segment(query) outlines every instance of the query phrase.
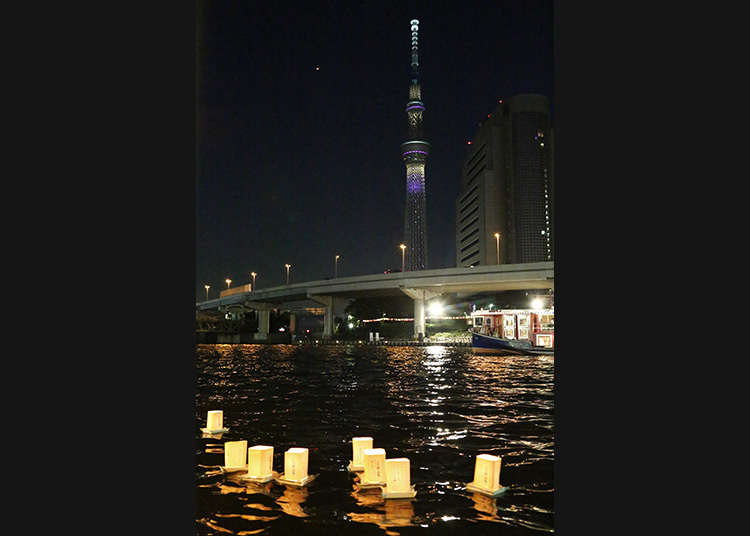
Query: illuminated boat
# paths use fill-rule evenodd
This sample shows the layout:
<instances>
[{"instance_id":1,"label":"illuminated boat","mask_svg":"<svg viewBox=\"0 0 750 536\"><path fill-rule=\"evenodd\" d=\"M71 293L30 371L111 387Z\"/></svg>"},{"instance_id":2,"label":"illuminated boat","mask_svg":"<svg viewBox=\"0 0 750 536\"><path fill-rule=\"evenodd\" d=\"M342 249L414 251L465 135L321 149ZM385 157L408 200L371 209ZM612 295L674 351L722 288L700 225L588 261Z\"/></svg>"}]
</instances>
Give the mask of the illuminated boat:
<instances>
[{"instance_id":1,"label":"illuminated boat","mask_svg":"<svg viewBox=\"0 0 750 536\"><path fill-rule=\"evenodd\" d=\"M554 355L554 310L528 310L514 309L493 311L481 310L472 312L471 317L472 348L474 353L481 354L504 355Z\"/></svg>"}]
</instances>

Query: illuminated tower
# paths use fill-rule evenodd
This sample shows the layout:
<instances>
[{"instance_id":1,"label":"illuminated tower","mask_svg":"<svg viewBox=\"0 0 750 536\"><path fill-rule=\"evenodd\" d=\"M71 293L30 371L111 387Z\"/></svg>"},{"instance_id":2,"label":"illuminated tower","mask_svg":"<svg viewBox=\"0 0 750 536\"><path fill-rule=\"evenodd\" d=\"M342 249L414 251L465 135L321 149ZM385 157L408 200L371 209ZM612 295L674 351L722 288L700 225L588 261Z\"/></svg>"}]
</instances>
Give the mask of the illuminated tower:
<instances>
[{"instance_id":1,"label":"illuminated tower","mask_svg":"<svg viewBox=\"0 0 750 536\"><path fill-rule=\"evenodd\" d=\"M423 114L425 107L421 99L421 90L419 82L418 37L419 21L415 19L410 22L411 28L411 81L409 91L409 100L406 106L408 121L408 140L401 144L402 155L406 169L406 194L404 240L406 247L405 270L409 271L427 269L425 166L430 146L423 138Z\"/></svg>"}]
</instances>

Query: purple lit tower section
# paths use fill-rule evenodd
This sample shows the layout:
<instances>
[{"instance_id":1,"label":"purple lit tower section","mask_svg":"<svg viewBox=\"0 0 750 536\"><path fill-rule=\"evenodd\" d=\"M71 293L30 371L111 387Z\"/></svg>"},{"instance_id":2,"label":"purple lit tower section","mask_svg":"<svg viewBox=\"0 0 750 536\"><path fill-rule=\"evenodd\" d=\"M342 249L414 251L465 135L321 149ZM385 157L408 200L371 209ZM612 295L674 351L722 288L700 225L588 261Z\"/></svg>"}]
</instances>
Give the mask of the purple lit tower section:
<instances>
[{"instance_id":1,"label":"purple lit tower section","mask_svg":"<svg viewBox=\"0 0 750 536\"><path fill-rule=\"evenodd\" d=\"M411 20L411 82L409 90L409 100L406 106L408 121L408 140L401 144L402 155L406 168L406 184L405 229L404 243L407 247L405 254L405 267L406 271L422 270L427 268L426 207L425 176L425 166L430 146L423 138L423 114L425 107L421 99L421 90L419 82L418 41L419 20Z\"/></svg>"}]
</instances>

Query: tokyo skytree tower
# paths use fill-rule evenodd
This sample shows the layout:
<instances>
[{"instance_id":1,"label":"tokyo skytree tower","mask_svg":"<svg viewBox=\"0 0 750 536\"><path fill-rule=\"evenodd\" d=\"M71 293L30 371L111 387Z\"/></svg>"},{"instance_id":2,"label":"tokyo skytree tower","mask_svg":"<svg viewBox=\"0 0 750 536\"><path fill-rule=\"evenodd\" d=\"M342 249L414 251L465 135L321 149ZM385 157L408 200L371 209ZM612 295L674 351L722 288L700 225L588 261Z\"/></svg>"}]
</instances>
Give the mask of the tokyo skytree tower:
<instances>
[{"instance_id":1,"label":"tokyo skytree tower","mask_svg":"<svg viewBox=\"0 0 750 536\"><path fill-rule=\"evenodd\" d=\"M405 257L405 270L410 271L427 269L425 166L430 146L423 138L423 114L425 107L421 99L421 90L419 82L418 37L419 21L415 19L410 21L411 29L411 83L409 89L409 100L406 106L408 122L408 140L401 144L402 157L406 167L406 194L404 240L406 246Z\"/></svg>"}]
</instances>

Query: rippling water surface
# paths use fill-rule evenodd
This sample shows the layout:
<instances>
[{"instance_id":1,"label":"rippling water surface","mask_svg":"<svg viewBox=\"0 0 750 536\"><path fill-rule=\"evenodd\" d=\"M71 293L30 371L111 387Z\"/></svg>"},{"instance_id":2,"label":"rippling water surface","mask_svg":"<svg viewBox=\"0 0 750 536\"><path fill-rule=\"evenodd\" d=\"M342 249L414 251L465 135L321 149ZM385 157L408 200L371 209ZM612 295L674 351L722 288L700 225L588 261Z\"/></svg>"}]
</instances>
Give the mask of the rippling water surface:
<instances>
[{"instance_id":1,"label":"rippling water surface","mask_svg":"<svg viewBox=\"0 0 750 536\"><path fill-rule=\"evenodd\" d=\"M196 525L198 534L416 534L528 534L553 531L553 478L554 430L553 358L476 356L468 348L340 346L201 345L197 346L196 443ZM309 448L309 474L320 475L305 488L298 489L276 484L256 485L221 474L217 467L223 464L223 442L246 439L249 445L274 445L274 470L282 472L284 451L295 446ZM385 448L387 458L406 457L411 461L411 483L416 485L417 495L413 500L381 500L379 490L355 491L354 478L346 468L352 456L351 437L372 436L375 448ZM475 455L484 453L502 456L501 484L510 490L496 499L464 490L473 477ZM208 410L222 409L229 432L218 438L201 436Z\"/></svg>"}]
</instances>

